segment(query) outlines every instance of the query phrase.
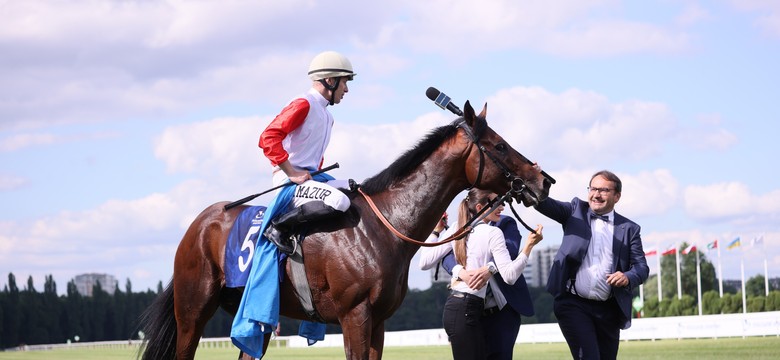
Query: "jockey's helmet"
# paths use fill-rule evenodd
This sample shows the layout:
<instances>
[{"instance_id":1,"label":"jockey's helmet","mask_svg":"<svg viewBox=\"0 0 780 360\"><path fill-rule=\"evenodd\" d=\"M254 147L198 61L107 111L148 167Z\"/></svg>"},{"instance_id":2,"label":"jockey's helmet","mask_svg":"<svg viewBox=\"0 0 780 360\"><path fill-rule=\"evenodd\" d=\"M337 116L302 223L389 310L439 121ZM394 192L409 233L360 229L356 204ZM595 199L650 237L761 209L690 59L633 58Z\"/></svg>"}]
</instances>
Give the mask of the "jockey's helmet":
<instances>
[{"instance_id":1,"label":"jockey's helmet","mask_svg":"<svg viewBox=\"0 0 780 360\"><path fill-rule=\"evenodd\" d=\"M336 77L348 77L348 80L352 80L355 75L350 61L346 57L339 53L334 51L325 51L315 56L310 65L308 75L314 81Z\"/></svg>"}]
</instances>

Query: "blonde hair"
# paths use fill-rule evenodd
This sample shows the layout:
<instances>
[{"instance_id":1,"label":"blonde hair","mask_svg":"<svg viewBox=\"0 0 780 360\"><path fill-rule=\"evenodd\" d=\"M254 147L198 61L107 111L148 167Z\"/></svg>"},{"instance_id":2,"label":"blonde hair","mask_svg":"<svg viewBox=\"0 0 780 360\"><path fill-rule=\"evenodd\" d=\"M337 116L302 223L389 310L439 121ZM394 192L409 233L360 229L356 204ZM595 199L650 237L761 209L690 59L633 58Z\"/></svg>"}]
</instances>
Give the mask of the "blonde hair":
<instances>
[{"instance_id":1,"label":"blonde hair","mask_svg":"<svg viewBox=\"0 0 780 360\"><path fill-rule=\"evenodd\" d=\"M491 191L471 188L459 206L458 215L458 224L465 224L478 212L476 208L479 204L485 205L489 203L490 199ZM469 233L461 239L456 240L453 246L456 262L462 266L466 267L467 254L467 242L471 234Z\"/></svg>"}]
</instances>

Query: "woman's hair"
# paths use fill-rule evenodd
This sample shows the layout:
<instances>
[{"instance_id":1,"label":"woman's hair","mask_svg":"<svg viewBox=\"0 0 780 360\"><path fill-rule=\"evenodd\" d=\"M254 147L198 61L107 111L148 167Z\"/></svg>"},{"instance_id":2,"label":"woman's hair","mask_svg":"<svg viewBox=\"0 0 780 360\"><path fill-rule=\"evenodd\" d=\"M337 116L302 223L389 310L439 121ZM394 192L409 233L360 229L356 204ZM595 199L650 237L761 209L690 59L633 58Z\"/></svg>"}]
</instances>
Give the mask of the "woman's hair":
<instances>
[{"instance_id":1,"label":"woman's hair","mask_svg":"<svg viewBox=\"0 0 780 360\"><path fill-rule=\"evenodd\" d=\"M459 206L458 217L458 224L465 224L478 212L476 208L478 204L487 205L490 201L490 196L494 193L490 191L473 188L468 191L468 192L465 198L464 198ZM453 244L456 262L462 266L466 267L466 253L467 243L470 233L469 233L461 239L456 240L454 246Z\"/></svg>"}]
</instances>

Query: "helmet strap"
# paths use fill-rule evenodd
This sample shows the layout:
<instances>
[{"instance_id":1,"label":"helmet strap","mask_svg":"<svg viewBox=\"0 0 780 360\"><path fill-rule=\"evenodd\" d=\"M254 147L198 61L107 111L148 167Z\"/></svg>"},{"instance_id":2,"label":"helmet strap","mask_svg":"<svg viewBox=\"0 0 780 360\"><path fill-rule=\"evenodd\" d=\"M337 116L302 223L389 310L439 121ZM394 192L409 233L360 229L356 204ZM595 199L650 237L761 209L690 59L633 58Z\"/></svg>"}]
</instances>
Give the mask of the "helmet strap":
<instances>
[{"instance_id":1,"label":"helmet strap","mask_svg":"<svg viewBox=\"0 0 780 360\"><path fill-rule=\"evenodd\" d=\"M327 79L320 79L319 81L325 88L331 92L331 97L330 95L329 103L331 106L334 105L335 96L335 92L338 87L340 83L341 77L334 77L335 81L334 85L332 85L328 84Z\"/></svg>"}]
</instances>

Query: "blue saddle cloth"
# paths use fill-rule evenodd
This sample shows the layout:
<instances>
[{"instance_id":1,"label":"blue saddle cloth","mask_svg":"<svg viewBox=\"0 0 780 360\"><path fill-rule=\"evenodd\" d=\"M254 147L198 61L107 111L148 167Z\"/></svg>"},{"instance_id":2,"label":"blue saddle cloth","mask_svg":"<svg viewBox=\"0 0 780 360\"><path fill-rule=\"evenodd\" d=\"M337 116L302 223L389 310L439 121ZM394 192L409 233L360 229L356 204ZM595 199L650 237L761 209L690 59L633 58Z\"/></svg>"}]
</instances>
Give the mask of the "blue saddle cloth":
<instances>
[{"instance_id":1,"label":"blue saddle cloth","mask_svg":"<svg viewBox=\"0 0 780 360\"><path fill-rule=\"evenodd\" d=\"M240 304L231 328L231 339L234 345L244 352L256 358L262 358L264 335L274 330L279 320L279 288L280 278L278 248L263 235L270 221L260 221L260 225L257 233L259 237L256 243L254 253ZM291 185L282 188L266 209L264 215L264 219L272 219L286 211L290 204L296 187ZM299 328L299 335L307 338L309 346L324 338L325 332L325 324L303 321ZM325 174L319 174L313 177L315 181L326 182L334 178L329 175Z\"/></svg>"},{"instance_id":2,"label":"blue saddle cloth","mask_svg":"<svg viewBox=\"0 0 780 360\"><path fill-rule=\"evenodd\" d=\"M252 267L252 261L254 257L259 236L259 231L263 223L264 215L267 208L264 206L252 206L243 210L235 222L232 228L226 245L225 254L225 274L226 286L233 288L246 286L250 271Z\"/></svg>"}]
</instances>

